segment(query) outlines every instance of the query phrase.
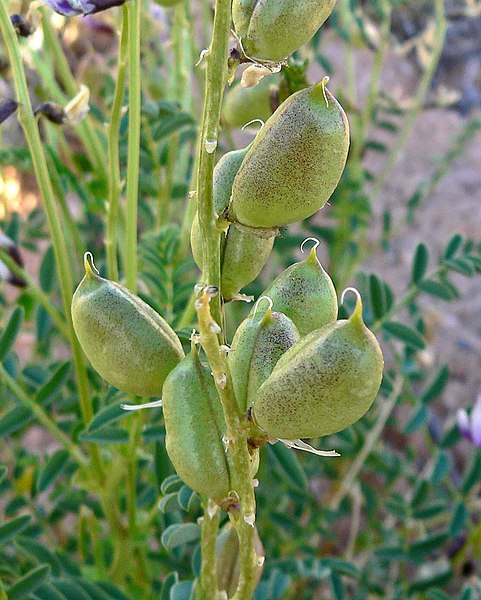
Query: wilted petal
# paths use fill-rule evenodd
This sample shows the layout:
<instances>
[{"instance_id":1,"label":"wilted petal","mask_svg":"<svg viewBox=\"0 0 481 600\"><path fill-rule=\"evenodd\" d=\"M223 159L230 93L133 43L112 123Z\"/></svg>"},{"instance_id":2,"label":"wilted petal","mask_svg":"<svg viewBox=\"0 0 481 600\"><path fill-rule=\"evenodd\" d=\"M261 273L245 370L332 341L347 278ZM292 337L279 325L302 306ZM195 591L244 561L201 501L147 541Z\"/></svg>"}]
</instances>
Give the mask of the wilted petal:
<instances>
[{"instance_id":1,"label":"wilted petal","mask_svg":"<svg viewBox=\"0 0 481 600\"><path fill-rule=\"evenodd\" d=\"M459 409L457 413L457 422L459 430L462 436L472 442L473 440L471 435L469 418L465 409Z\"/></svg>"},{"instance_id":2,"label":"wilted petal","mask_svg":"<svg viewBox=\"0 0 481 600\"><path fill-rule=\"evenodd\" d=\"M125 0L45 0L50 7L57 12L65 16L69 16L86 15L99 12L115 6L119 6L125 2Z\"/></svg>"},{"instance_id":3,"label":"wilted petal","mask_svg":"<svg viewBox=\"0 0 481 600\"><path fill-rule=\"evenodd\" d=\"M2 123L17 110L18 106L17 102L13 100L8 100L0 103L0 123Z\"/></svg>"},{"instance_id":4,"label":"wilted petal","mask_svg":"<svg viewBox=\"0 0 481 600\"><path fill-rule=\"evenodd\" d=\"M481 447L481 394L477 399L471 412L471 433L474 444L478 447Z\"/></svg>"}]
</instances>

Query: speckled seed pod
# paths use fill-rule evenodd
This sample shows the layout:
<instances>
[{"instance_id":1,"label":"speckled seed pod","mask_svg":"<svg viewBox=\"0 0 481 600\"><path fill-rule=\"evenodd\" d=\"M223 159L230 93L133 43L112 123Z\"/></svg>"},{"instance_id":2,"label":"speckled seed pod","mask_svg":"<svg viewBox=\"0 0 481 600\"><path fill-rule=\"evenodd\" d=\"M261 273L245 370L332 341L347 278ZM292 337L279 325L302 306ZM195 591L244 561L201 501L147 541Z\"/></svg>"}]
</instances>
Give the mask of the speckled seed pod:
<instances>
[{"instance_id":1,"label":"speckled seed pod","mask_svg":"<svg viewBox=\"0 0 481 600\"><path fill-rule=\"evenodd\" d=\"M241 41L243 49L249 57L263 60L278 61L284 59L310 40L332 12L335 4L335 0L233 0L232 11L235 30Z\"/></svg>"},{"instance_id":2,"label":"speckled seed pod","mask_svg":"<svg viewBox=\"0 0 481 600\"><path fill-rule=\"evenodd\" d=\"M243 321L236 331L228 357L229 367L232 377L237 401L243 413L251 406L259 387L270 375L281 356L300 339L299 333L293 322L284 314L272 311L270 306L263 315L254 313ZM258 303L267 302L269 298L260 298Z\"/></svg>"},{"instance_id":3,"label":"speckled seed pod","mask_svg":"<svg viewBox=\"0 0 481 600\"><path fill-rule=\"evenodd\" d=\"M318 260L315 247L313 247L308 257L303 261L293 264L281 273L261 295L271 298L274 310L281 312L288 316L297 327L301 336L305 336L312 331L335 321L337 317L338 309L336 292L331 279Z\"/></svg>"},{"instance_id":4,"label":"speckled seed pod","mask_svg":"<svg viewBox=\"0 0 481 600\"><path fill-rule=\"evenodd\" d=\"M265 264L271 252L275 238L262 238L247 231L231 225L223 236L221 243L221 292L225 301L230 301L247 285L257 277ZM249 148L250 147L230 152L224 155L214 169L214 204L216 212L222 213L228 204L232 189L232 184L239 168ZM194 259L199 268L202 269L202 253L200 229L196 214L191 229L191 246Z\"/></svg>"},{"instance_id":5,"label":"speckled seed pod","mask_svg":"<svg viewBox=\"0 0 481 600\"><path fill-rule=\"evenodd\" d=\"M222 123L224 127L235 128L241 128L252 120L259 119L266 121L273 113L271 97L275 94L280 81L280 74L274 74L263 78L256 87L243 87L239 84L234 88L227 91L222 112Z\"/></svg>"},{"instance_id":6,"label":"speckled seed pod","mask_svg":"<svg viewBox=\"0 0 481 600\"><path fill-rule=\"evenodd\" d=\"M291 95L273 114L255 138L234 180L229 215L231 220L247 227L263 229L276 228L307 218L325 205L338 183L345 165L349 144L349 128L345 112L332 94L326 89L324 81Z\"/></svg>"},{"instance_id":7,"label":"speckled seed pod","mask_svg":"<svg viewBox=\"0 0 481 600\"><path fill-rule=\"evenodd\" d=\"M193 345L191 353L170 373L164 384L162 398L166 432L166 448L176 472L187 485L200 494L208 496L218 503L226 498L231 488L229 463L222 439L225 433L225 425L223 411L210 368L201 364L196 348Z\"/></svg>"},{"instance_id":8,"label":"speckled seed pod","mask_svg":"<svg viewBox=\"0 0 481 600\"><path fill-rule=\"evenodd\" d=\"M316 437L335 433L348 427L360 419L367 411L376 397L382 379L383 361L382 353L376 338L363 323L361 302L359 296L355 310L349 319L335 322L311 333L296 344L282 356L270 376L259 389L254 401L253 410L254 420L268 435L281 439L294 439Z\"/></svg>"},{"instance_id":9,"label":"speckled seed pod","mask_svg":"<svg viewBox=\"0 0 481 600\"><path fill-rule=\"evenodd\" d=\"M97 274L91 253L86 253L84 262L86 273L73 295L71 310L74 328L81 346L96 371L110 384L127 393L145 397L160 396L165 378L184 356L183 348L176 334L162 317L141 299L119 284L101 277Z\"/></svg>"}]
</instances>

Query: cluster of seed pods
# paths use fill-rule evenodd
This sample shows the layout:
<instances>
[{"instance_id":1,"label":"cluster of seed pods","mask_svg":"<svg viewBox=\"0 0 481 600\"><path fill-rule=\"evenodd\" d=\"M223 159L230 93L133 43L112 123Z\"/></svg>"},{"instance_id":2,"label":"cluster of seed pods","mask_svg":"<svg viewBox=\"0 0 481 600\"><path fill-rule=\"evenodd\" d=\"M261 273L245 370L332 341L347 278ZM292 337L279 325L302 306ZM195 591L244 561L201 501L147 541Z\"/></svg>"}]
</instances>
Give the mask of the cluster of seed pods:
<instances>
[{"instance_id":1,"label":"cluster of seed pods","mask_svg":"<svg viewBox=\"0 0 481 600\"><path fill-rule=\"evenodd\" d=\"M350 319L337 320L338 304L335 287L318 260L315 246L306 259L288 267L270 284L236 332L228 356L227 365L240 414L262 439L297 440L328 435L349 427L364 415L378 394L384 362L378 342L363 322L360 293ZM224 413L209 365L204 364L195 343L186 357L179 338L162 317L138 297L116 283L100 277L88 252L85 259L86 275L77 288L72 303L73 324L83 350L98 373L112 385L131 395L163 398L167 453L180 476L192 489L225 507L232 488L231 456L226 450ZM322 82L294 93L271 115L249 147L227 153L215 166L213 186L215 211L229 224L221 241L221 294L225 302L237 299L239 292L259 275L270 254L279 228L309 217L325 205L343 173L349 145L349 129L344 110ZM310 38L330 13L334 2L285 0L233 0L233 22L245 54L265 61L280 60ZM194 259L202 267L202 242L197 216L192 224L191 243ZM252 452L251 477L258 468L258 452ZM271 28L277 32L274 43Z\"/></svg>"}]
</instances>

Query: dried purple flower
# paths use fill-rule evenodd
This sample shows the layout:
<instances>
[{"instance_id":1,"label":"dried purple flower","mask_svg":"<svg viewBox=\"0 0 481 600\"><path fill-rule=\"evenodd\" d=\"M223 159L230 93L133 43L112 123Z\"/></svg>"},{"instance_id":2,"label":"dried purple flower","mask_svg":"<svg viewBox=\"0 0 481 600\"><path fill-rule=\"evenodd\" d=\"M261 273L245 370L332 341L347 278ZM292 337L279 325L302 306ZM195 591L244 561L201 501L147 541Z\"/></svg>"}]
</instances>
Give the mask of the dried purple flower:
<instances>
[{"instance_id":1,"label":"dried purple flower","mask_svg":"<svg viewBox=\"0 0 481 600\"><path fill-rule=\"evenodd\" d=\"M34 33L36 28L36 24L32 22L18 14L11 15L11 21L14 28L17 34L21 37L28 37Z\"/></svg>"},{"instance_id":2,"label":"dried purple flower","mask_svg":"<svg viewBox=\"0 0 481 600\"><path fill-rule=\"evenodd\" d=\"M481 448L481 395L479 395L476 400L469 416L468 415L466 410L462 409L458 410L457 415L457 421L460 432L462 436L470 441L479 448Z\"/></svg>"},{"instance_id":3,"label":"dried purple flower","mask_svg":"<svg viewBox=\"0 0 481 600\"><path fill-rule=\"evenodd\" d=\"M17 102L13 100L8 100L6 101L0 102L0 123L2 123L17 110L18 106L19 106Z\"/></svg>"},{"instance_id":4,"label":"dried purple flower","mask_svg":"<svg viewBox=\"0 0 481 600\"><path fill-rule=\"evenodd\" d=\"M112 7L122 5L126 0L45 0L46 3L54 10L58 13L65 16L72 16L92 14L105 10Z\"/></svg>"}]
</instances>

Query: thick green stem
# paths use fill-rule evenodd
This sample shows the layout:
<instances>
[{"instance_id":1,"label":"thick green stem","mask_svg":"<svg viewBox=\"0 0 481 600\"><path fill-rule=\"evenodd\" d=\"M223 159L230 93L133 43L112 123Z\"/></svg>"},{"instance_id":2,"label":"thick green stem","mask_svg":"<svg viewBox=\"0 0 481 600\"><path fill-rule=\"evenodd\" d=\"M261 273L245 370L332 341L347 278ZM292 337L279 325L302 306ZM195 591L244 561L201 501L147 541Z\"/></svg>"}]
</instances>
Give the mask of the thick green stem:
<instances>
[{"instance_id":1,"label":"thick green stem","mask_svg":"<svg viewBox=\"0 0 481 600\"><path fill-rule=\"evenodd\" d=\"M210 304L214 290L207 289L196 302L200 333L200 340L212 370L216 387L223 406L226 425L227 450L231 456L232 479L235 505L229 513L239 537L240 549L240 572L238 586L234 600L250 600L255 587L258 568L258 559L255 549L255 518L256 508L251 465L252 461L248 446L248 424L238 405L235 396L225 353L219 343L216 325L210 310Z\"/></svg>"},{"instance_id":2,"label":"thick green stem","mask_svg":"<svg viewBox=\"0 0 481 600\"><path fill-rule=\"evenodd\" d=\"M201 560L201 574L199 587L196 592L196 600L208 600L217 592L216 563L215 547L220 519L220 509L208 499L204 499L203 503L204 511L204 515L202 519Z\"/></svg>"},{"instance_id":3,"label":"thick green stem","mask_svg":"<svg viewBox=\"0 0 481 600\"><path fill-rule=\"evenodd\" d=\"M213 197L213 172L215 164L215 152L218 142L220 117L227 73L228 45L230 32L231 6L230 0L216 0L215 15L212 40L205 59L206 63L206 72L203 114L199 145L196 198L202 242L203 266L202 281L207 285L216 287L220 290L220 233L216 227L217 216L214 208ZM220 294L214 300L212 312L216 321L221 324Z\"/></svg>"},{"instance_id":4,"label":"thick green stem","mask_svg":"<svg viewBox=\"0 0 481 600\"><path fill-rule=\"evenodd\" d=\"M140 43L140 24L141 0L132 0L128 5L129 37L128 51L129 71L129 115L128 138L127 178L126 189L126 281L128 289L134 293L137 289L137 220L139 176L141 113Z\"/></svg>"},{"instance_id":5,"label":"thick green stem","mask_svg":"<svg viewBox=\"0 0 481 600\"><path fill-rule=\"evenodd\" d=\"M127 6L122 5L122 19L117 70L117 74L108 135L108 167L109 185L108 208L105 243L109 278L115 280L119 278L117 259L117 238L119 222L119 202L122 186L120 176L119 147L120 124L122 117L122 112L125 89L129 26Z\"/></svg>"}]
</instances>

